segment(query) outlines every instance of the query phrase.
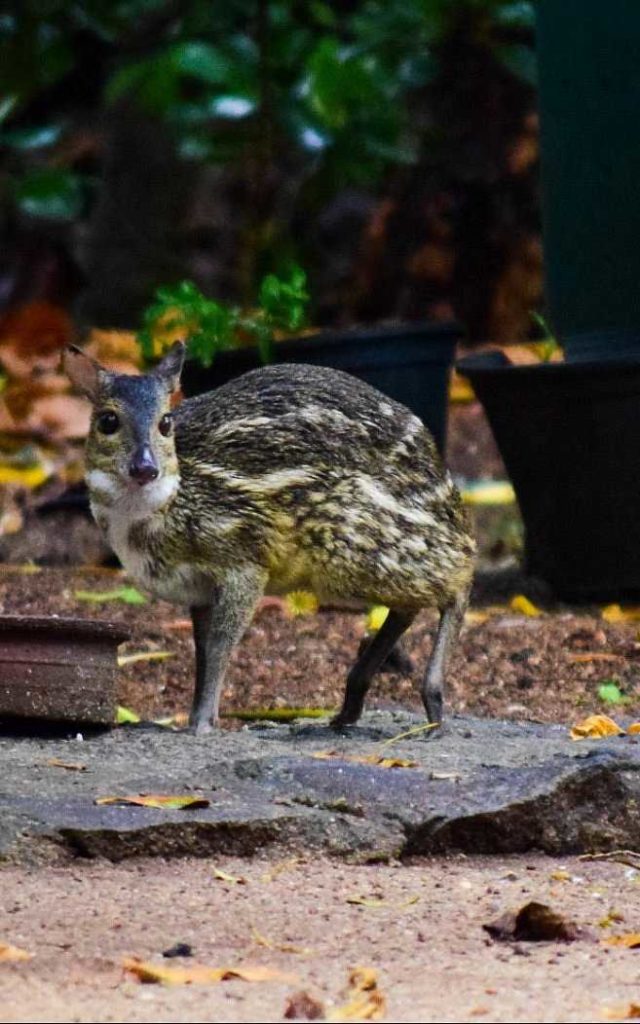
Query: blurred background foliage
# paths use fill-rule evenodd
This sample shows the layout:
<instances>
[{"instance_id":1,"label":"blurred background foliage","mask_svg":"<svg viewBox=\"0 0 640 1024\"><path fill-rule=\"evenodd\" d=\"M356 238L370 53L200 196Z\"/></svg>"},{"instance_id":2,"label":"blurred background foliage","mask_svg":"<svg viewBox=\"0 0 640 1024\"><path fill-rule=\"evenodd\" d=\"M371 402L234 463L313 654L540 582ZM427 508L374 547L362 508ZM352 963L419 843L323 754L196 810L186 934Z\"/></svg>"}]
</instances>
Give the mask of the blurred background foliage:
<instances>
[{"instance_id":1,"label":"blurred background foliage","mask_svg":"<svg viewBox=\"0 0 640 1024\"><path fill-rule=\"evenodd\" d=\"M395 318L460 318L472 339L512 340L529 332L529 312L540 300L541 264L537 186L537 135L533 4L524 0L228 0L222 5L203 0L20 0L0 14L0 233L0 303L7 308L43 299L70 311L80 326L137 328L156 287L191 279L207 295L251 306L260 280L269 272L287 274L296 262L307 270L313 321L321 326Z\"/></svg>"}]
</instances>

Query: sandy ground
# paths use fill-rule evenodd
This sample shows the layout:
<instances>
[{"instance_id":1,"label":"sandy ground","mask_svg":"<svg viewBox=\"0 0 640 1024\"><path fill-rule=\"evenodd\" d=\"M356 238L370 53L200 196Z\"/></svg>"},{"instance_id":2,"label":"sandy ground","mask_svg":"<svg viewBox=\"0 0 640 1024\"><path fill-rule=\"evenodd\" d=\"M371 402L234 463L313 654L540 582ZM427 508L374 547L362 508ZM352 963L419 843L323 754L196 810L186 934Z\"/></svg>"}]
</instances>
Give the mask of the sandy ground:
<instances>
[{"instance_id":1,"label":"sandy ground","mask_svg":"<svg viewBox=\"0 0 640 1024\"><path fill-rule=\"evenodd\" d=\"M532 855L520 858L459 858L397 865L356 866L315 859L266 860L258 854L254 859L143 861L115 864L80 860L72 869L52 866L32 871L10 867L1 868L0 941L23 947L34 955L27 963L0 963L0 1004L3 1022L282 1021L291 995L304 990L329 1013L343 1003L348 971L359 964L376 969L388 1021L598 1021L640 999L640 951L602 946L603 936L640 929L640 874L621 864L572 859L560 861ZM164 986L140 983L123 973L122 959L130 954L168 965L202 963L212 966L269 965L296 976L289 981L224 981L214 985ZM584 936L572 943L494 942L481 927L505 911L534 899L545 902L586 930ZM163 960L162 952L178 941L193 946L193 958ZM215 878L215 868L246 881L235 884ZM384 903L373 907L349 902L354 896ZM603 928L610 914L618 919Z\"/></svg>"}]
</instances>

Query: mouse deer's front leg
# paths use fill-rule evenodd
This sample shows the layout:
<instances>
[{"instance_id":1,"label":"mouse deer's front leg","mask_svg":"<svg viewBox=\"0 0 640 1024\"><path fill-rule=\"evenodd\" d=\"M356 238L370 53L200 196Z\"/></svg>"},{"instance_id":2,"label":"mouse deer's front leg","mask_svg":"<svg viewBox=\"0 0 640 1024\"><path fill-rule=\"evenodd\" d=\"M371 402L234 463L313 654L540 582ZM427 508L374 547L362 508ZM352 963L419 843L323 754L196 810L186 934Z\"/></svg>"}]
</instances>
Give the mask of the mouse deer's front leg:
<instances>
[{"instance_id":1,"label":"mouse deer's front leg","mask_svg":"<svg viewBox=\"0 0 640 1024\"><path fill-rule=\"evenodd\" d=\"M257 604L264 592L268 575L264 570L256 566L245 566L229 573L217 586L212 605L191 608L196 650L196 684L189 722L190 727L197 734L204 733L217 723L220 692L231 652L251 621Z\"/></svg>"}]
</instances>

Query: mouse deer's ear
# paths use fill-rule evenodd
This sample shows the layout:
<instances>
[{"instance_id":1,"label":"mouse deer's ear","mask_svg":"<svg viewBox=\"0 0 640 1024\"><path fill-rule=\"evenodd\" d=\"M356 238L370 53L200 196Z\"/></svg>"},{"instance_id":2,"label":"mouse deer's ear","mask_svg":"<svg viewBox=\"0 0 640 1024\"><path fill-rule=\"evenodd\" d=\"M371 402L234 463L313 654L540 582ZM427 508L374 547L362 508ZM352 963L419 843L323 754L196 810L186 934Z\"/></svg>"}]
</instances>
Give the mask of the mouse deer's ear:
<instances>
[{"instance_id":1,"label":"mouse deer's ear","mask_svg":"<svg viewBox=\"0 0 640 1024\"><path fill-rule=\"evenodd\" d=\"M180 382L180 377L185 356L186 347L184 341L177 341L171 348L158 365L153 369L153 374L162 381L170 392L174 392L178 389Z\"/></svg>"},{"instance_id":2,"label":"mouse deer's ear","mask_svg":"<svg viewBox=\"0 0 640 1024\"><path fill-rule=\"evenodd\" d=\"M97 397L99 388L107 374L97 361L85 354L82 350L75 346L70 346L63 352L62 363L62 368L77 389L94 402Z\"/></svg>"}]
</instances>

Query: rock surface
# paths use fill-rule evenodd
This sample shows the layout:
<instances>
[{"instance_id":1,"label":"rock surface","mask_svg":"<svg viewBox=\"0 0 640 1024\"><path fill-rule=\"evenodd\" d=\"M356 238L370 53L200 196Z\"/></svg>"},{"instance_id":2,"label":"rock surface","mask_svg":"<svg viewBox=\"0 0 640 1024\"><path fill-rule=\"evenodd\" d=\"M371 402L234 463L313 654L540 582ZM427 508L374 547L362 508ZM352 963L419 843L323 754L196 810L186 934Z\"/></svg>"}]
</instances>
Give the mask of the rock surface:
<instances>
[{"instance_id":1,"label":"rock surface","mask_svg":"<svg viewBox=\"0 0 640 1024\"><path fill-rule=\"evenodd\" d=\"M132 855L204 855L220 852L248 855L265 846L318 850L363 861L455 850L477 853L512 853L535 849L557 854L640 845L640 736L573 742L564 727L459 717L450 720L440 736L417 732L385 745L386 741L425 723L419 716L389 711L368 713L350 735L335 735L321 722L253 726L244 730L197 737L160 728L127 727L86 740L0 738L0 858L33 862L60 851L119 860ZM95 797L142 793L202 794L211 800L209 808L171 811L133 806L98 806ZM415 761L415 767L387 767L345 759L369 754ZM53 758L87 766L84 772L47 763ZM312 754L334 751L338 756L319 760Z\"/></svg>"}]
</instances>

